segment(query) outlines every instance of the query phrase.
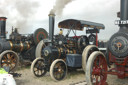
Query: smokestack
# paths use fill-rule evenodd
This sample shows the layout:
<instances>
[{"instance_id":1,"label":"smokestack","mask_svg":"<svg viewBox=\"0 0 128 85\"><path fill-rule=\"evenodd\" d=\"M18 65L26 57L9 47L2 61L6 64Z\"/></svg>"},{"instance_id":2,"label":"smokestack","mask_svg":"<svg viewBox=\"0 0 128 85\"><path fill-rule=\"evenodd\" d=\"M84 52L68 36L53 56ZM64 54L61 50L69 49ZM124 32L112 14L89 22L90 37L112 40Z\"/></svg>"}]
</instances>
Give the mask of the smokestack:
<instances>
[{"instance_id":1,"label":"smokestack","mask_svg":"<svg viewBox=\"0 0 128 85\"><path fill-rule=\"evenodd\" d=\"M121 20L128 20L128 0L121 0Z\"/></svg>"},{"instance_id":2,"label":"smokestack","mask_svg":"<svg viewBox=\"0 0 128 85\"><path fill-rule=\"evenodd\" d=\"M0 17L0 38L6 38L6 32L5 34L6 30L6 19L8 18L4 17Z\"/></svg>"},{"instance_id":3,"label":"smokestack","mask_svg":"<svg viewBox=\"0 0 128 85\"><path fill-rule=\"evenodd\" d=\"M49 14L49 38L51 41L52 42L53 42L54 30L54 24L55 18L55 14Z\"/></svg>"},{"instance_id":4,"label":"smokestack","mask_svg":"<svg viewBox=\"0 0 128 85\"><path fill-rule=\"evenodd\" d=\"M118 13L118 14L120 18L120 22L119 27L120 25L120 30L118 31L123 32L128 32L128 26L127 22L128 18L128 0L120 0L120 6L121 4L120 9L120 13ZM122 23L123 23L123 24L122 25ZM125 25L125 23L126 23L126 24Z\"/></svg>"},{"instance_id":5,"label":"smokestack","mask_svg":"<svg viewBox=\"0 0 128 85\"><path fill-rule=\"evenodd\" d=\"M128 0L121 0L121 4L120 13L120 19L121 21L126 20L128 20ZM120 30L118 31L128 31L127 28L128 30L128 24L120 24L119 27L120 25Z\"/></svg>"}]
</instances>

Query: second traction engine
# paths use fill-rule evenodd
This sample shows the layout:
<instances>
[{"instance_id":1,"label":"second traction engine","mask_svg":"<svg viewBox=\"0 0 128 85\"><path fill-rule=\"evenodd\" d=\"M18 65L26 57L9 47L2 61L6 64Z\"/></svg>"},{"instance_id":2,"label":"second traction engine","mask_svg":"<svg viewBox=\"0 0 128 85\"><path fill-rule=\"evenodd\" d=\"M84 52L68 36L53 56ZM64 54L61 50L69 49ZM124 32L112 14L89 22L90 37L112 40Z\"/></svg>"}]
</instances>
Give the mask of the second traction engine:
<instances>
[{"instance_id":1,"label":"second traction engine","mask_svg":"<svg viewBox=\"0 0 128 85\"><path fill-rule=\"evenodd\" d=\"M112 35L112 36L108 42L107 51L106 49L106 54L105 56L102 52L93 50L93 51L88 57L86 66L85 70L86 74L86 80L88 85L108 85L107 80L107 74L116 75L117 75L118 78L123 79L128 77L128 0L120 0L121 4L120 5L120 12L118 12L118 17L120 17L120 20L116 20L115 23L117 26L118 24L120 28L119 31ZM94 46L93 48L95 48ZM87 51L89 51L88 49ZM109 66L109 70L108 68Z\"/></svg>"},{"instance_id":2,"label":"second traction engine","mask_svg":"<svg viewBox=\"0 0 128 85\"><path fill-rule=\"evenodd\" d=\"M121 23L123 22L127 22L128 18L128 1L126 0L121 0L121 10L120 14L121 12L120 16L120 20L119 21L115 21L119 23L118 26L119 24L120 28L119 31L112 36L109 41L109 49L112 55L116 57L113 57L113 59L115 59L114 63L115 62L120 63L122 63L125 58L127 58L128 54L128 24L126 23ZM112 57L110 60L112 60L113 63Z\"/></svg>"},{"instance_id":3,"label":"second traction engine","mask_svg":"<svg viewBox=\"0 0 128 85\"><path fill-rule=\"evenodd\" d=\"M37 29L34 33L30 34L21 34L19 33L17 28L13 29L12 27L12 32L9 36L9 39L6 39L6 17L0 17L0 67L5 67L3 66L9 67L9 70L10 72L15 70L18 65L19 60L22 61L26 60L29 61L33 61L35 58L35 50L37 45L39 41L48 37L48 35L46 31L42 28Z\"/></svg>"}]
</instances>

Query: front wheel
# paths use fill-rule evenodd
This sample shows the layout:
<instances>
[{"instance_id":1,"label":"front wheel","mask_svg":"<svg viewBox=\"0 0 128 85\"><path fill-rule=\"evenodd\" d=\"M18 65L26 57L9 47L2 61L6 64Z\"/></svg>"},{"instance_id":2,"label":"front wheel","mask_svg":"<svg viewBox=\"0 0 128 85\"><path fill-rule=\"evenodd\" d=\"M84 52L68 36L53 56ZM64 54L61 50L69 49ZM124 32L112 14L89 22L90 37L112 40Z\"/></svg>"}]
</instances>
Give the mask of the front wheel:
<instances>
[{"instance_id":1,"label":"front wheel","mask_svg":"<svg viewBox=\"0 0 128 85\"><path fill-rule=\"evenodd\" d=\"M103 53L99 51L96 51L92 53L89 58L87 63L86 70L86 80L88 85L106 85L107 73L106 74L107 70L107 63L105 57Z\"/></svg>"},{"instance_id":2,"label":"front wheel","mask_svg":"<svg viewBox=\"0 0 128 85\"><path fill-rule=\"evenodd\" d=\"M45 75L47 71L46 68L44 61L44 59L42 58L37 58L32 62L31 67L31 72L37 77L41 77Z\"/></svg>"},{"instance_id":3,"label":"front wheel","mask_svg":"<svg viewBox=\"0 0 128 85\"><path fill-rule=\"evenodd\" d=\"M55 62L54 60L50 67L50 75L53 80L58 81L59 81L65 78L67 74L67 66L64 60L60 59L56 59Z\"/></svg>"}]
</instances>

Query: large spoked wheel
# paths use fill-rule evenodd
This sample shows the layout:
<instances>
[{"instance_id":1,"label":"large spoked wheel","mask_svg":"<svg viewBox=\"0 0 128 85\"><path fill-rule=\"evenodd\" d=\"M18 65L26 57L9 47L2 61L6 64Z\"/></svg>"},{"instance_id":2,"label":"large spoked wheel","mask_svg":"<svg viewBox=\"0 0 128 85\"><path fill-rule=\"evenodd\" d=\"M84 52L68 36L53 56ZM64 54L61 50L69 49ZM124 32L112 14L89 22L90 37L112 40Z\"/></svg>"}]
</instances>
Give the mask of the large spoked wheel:
<instances>
[{"instance_id":1,"label":"large spoked wheel","mask_svg":"<svg viewBox=\"0 0 128 85\"><path fill-rule=\"evenodd\" d=\"M88 45L84 50L82 54L82 67L85 72L86 68L86 64L88 59L92 52L97 51L99 51L98 47L94 45Z\"/></svg>"},{"instance_id":2,"label":"large spoked wheel","mask_svg":"<svg viewBox=\"0 0 128 85\"><path fill-rule=\"evenodd\" d=\"M106 71L107 73L107 63L105 57L103 53L99 51L96 51L92 53L89 58L87 63L86 70L86 80L88 85L106 85L107 83L106 82L107 76Z\"/></svg>"},{"instance_id":3,"label":"large spoked wheel","mask_svg":"<svg viewBox=\"0 0 128 85\"><path fill-rule=\"evenodd\" d=\"M41 77L45 75L47 71L45 66L44 59L42 58L37 58L32 62L31 67L31 72L37 77Z\"/></svg>"},{"instance_id":4,"label":"large spoked wheel","mask_svg":"<svg viewBox=\"0 0 128 85\"><path fill-rule=\"evenodd\" d=\"M14 72L15 71L17 67L19 62L19 58L17 54L18 53L14 53L16 52L9 50L7 50L3 52L0 54L0 67L5 67L3 66L8 67L9 67L9 72Z\"/></svg>"},{"instance_id":5,"label":"large spoked wheel","mask_svg":"<svg viewBox=\"0 0 128 85\"><path fill-rule=\"evenodd\" d=\"M41 53L41 51L45 46L45 44L43 40L41 40L38 44L36 48L36 56L35 54L36 58L40 58L43 57Z\"/></svg>"},{"instance_id":6,"label":"large spoked wheel","mask_svg":"<svg viewBox=\"0 0 128 85\"><path fill-rule=\"evenodd\" d=\"M60 59L56 59L55 62L54 60L50 67L50 75L53 80L58 81L59 81L65 78L67 74L67 66L64 60Z\"/></svg>"}]
</instances>

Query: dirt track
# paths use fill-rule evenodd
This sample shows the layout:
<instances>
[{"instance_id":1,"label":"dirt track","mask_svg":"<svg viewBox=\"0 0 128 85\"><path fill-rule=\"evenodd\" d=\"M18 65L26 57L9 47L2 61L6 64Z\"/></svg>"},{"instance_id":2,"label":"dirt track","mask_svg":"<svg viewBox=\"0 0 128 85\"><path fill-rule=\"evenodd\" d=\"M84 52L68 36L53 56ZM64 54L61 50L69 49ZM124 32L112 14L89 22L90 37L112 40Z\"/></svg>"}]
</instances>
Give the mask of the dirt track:
<instances>
[{"instance_id":1,"label":"dirt track","mask_svg":"<svg viewBox=\"0 0 128 85\"><path fill-rule=\"evenodd\" d=\"M68 85L82 81L86 80L85 79L85 76L83 71L79 71L75 72L77 71L73 72L69 72L68 75L65 80L64 80L57 82L53 81L50 76L48 72L45 76L40 78L34 77L30 71L30 68L24 68L24 69L17 71L17 73L21 73L23 75L20 77L15 78L17 85ZM128 85L128 79L119 79L115 76L109 75L107 79L108 84L111 85ZM83 85L85 84L81 84L79 85Z\"/></svg>"}]
</instances>

